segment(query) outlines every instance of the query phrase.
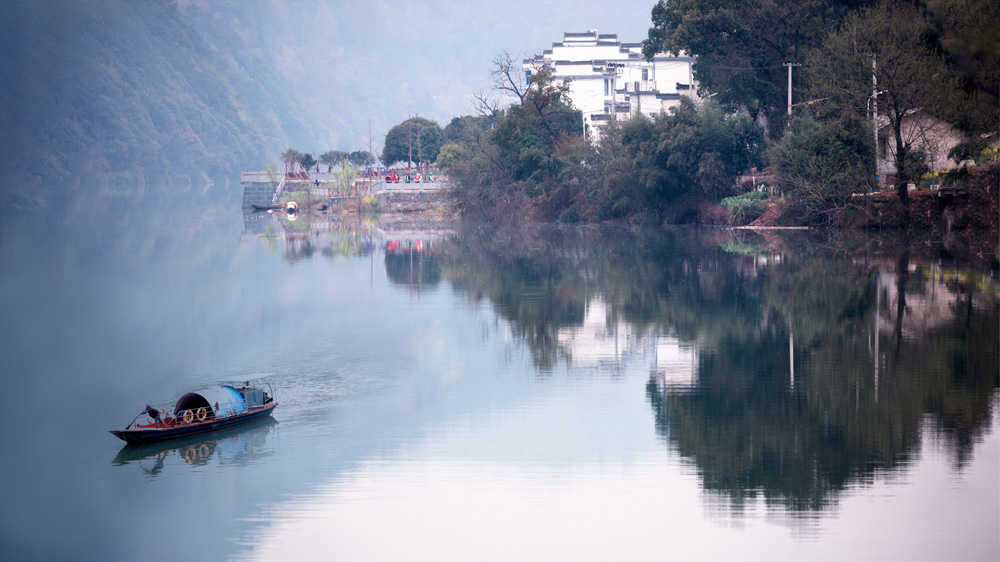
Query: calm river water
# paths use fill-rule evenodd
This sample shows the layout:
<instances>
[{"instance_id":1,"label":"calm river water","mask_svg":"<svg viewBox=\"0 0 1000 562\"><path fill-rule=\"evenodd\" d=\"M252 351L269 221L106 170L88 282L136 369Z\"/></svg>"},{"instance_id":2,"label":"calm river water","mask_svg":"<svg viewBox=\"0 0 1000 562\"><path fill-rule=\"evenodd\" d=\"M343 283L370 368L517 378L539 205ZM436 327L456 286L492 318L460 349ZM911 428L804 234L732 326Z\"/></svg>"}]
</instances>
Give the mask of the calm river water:
<instances>
[{"instance_id":1,"label":"calm river water","mask_svg":"<svg viewBox=\"0 0 1000 562\"><path fill-rule=\"evenodd\" d=\"M247 215L227 205L177 214L167 200L142 212L121 210L94 218L77 208L72 227L34 219L6 225L2 241L0 371L2 375L2 560L996 560L1000 554L1000 286L996 273L957 262L932 245L914 243L912 249L800 232L782 234L680 229L636 230L614 227L543 227L501 232L449 225ZM106 430L124 427L147 402L163 403L195 386L258 376L271 380L280 403L272 421L163 448L126 448Z\"/></svg>"}]
</instances>

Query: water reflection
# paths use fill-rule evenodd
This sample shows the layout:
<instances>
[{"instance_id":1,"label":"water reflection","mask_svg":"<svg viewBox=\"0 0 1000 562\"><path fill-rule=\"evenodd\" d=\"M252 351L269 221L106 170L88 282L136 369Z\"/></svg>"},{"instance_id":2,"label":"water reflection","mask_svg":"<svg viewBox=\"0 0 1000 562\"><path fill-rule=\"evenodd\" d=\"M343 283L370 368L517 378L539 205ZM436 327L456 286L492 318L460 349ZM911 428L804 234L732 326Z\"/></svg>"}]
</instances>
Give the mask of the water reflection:
<instances>
[{"instance_id":1,"label":"water reflection","mask_svg":"<svg viewBox=\"0 0 1000 562\"><path fill-rule=\"evenodd\" d=\"M345 220L325 214L303 212L293 221L283 212L243 209L244 227L242 238L244 244L262 243L273 253L280 253L286 261L293 263L309 259L318 254L328 258L367 256L374 252L375 230L373 221Z\"/></svg>"},{"instance_id":2,"label":"water reflection","mask_svg":"<svg viewBox=\"0 0 1000 562\"><path fill-rule=\"evenodd\" d=\"M435 287L442 281L442 264L438 256L437 244L454 234L450 224L434 219L415 223L411 221L400 224L388 222L380 223L371 218L344 218L321 213L303 213L295 220L289 220L283 212L261 211L243 209L244 223L243 243L263 243L274 253L280 252L285 260L291 263L309 259L318 254L327 258L344 257L348 258L370 256L378 250L384 255L384 269L391 283L410 287L418 291Z\"/></svg>"},{"instance_id":3,"label":"water reflection","mask_svg":"<svg viewBox=\"0 0 1000 562\"><path fill-rule=\"evenodd\" d=\"M590 227L484 232L409 219L386 223L302 216L290 224L270 214L243 225L203 218L177 226L151 210L109 230L117 236L93 249L71 235L38 247L26 244L47 231L6 239L0 373L11 396L5 416L32 424L0 424L5 454L0 559L131 559L174 549L177 535L205 557L399 559L415 552L439 552L442 558L650 559L663 558L871 559L874 544L892 545L887 559L987 559L994 553L998 514L998 274L949 259L933 247L877 245L806 233L773 234ZM141 398L253 373L278 381L283 396L277 424L154 449L124 449L107 433ZM70 412L81 403L94 405L68 432L62 416L37 417L37 405ZM511 549L482 552L500 536ZM802 526L818 530L800 541Z\"/></svg>"},{"instance_id":4,"label":"water reflection","mask_svg":"<svg viewBox=\"0 0 1000 562\"><path fill-rule=\"evenodd\" d=\"M266 418L248 424L216 431L207 434L172 440L166 443L138 445L126 444L117 454L111 463L116 467L135 463L148 477L156 477L169 467L177 469L186 465L202 467L212 463L245 465L273 454L271 441L277 421L272 418Z\"/></svg>"},{"instance_id":5,"label":"water reflection","mask_svg":"<svg viewBox=\"0 0 1000 562\"><path fill-rule=\"evenodd\" d=\"M305 235L320 248L336 237L353 250L331 255L366 255L372 269L382 265L387 282L414 290L446 286L473 311L487 311L483 339L524 349L530 373L539 381L583 379L595 372L605 381L624 382L641 366L637 395L651 421L643 420L658 449L682 459L697 478L708 511L732 515L735 521L749 518L762 507L777 520L814 521L827 518L851 491L911 472L929 441L947 452L953 474L965 471L992 424L1000 385L1000 284L996 270L975 269L928 248L859 240L837 240L815 233L763 234L718 231L658 230L589 227L494 233L389 228L345 221L339 226ZM464 373L459 352L441 350L442 366ZM636 429L611 423L600 429L626 441ZM446 388L452 378L418 387L422 406L427 388ZM444 349L449 343L427 338L426 350ZM315 259L328 254L314 251L295 259ZM518 441L517 450L532 446Z\"/></svg>"},{"instance_id":6,"label":"water reflection","mask_svg":"<svg viewBox=\"0 0 1000 562\"><path fill-rule=\"evenodd\" d=\"M995 274L961 270L956 265L911 254L909 248L851 255L822 253L803 235L762 237L720 232L611 232L598 229L553 230L521 244L484 239L456 239L443 254L446 277L473 301L488 300L530 351L538 371L545 373L561 362L576 369L603 364L607 371L636 353L653 355L646 393L661 437L696 466L706 490L725 495L733 512L741 513L751 500L762 496L767 504L798 512L823 511L848 487L906 468L919 452L925 418L950 449L956 471L964 467L989 426L1000 364L998 360L998 284Z\"/></svg>"},{"instance_id":7,"label":"water reflection","mask_svg":"<svg viewBox=\"0 0 1000 562\"><path fill-rule=\"evenodd\" d=\"M435 246L432 240L406 237L402 238L397 237L385 242L385 269L388 279L393 283L413 287L418 289L431 288L439 284L442 279L442 268L436 254Z\"/></svg>"}]
</instances>

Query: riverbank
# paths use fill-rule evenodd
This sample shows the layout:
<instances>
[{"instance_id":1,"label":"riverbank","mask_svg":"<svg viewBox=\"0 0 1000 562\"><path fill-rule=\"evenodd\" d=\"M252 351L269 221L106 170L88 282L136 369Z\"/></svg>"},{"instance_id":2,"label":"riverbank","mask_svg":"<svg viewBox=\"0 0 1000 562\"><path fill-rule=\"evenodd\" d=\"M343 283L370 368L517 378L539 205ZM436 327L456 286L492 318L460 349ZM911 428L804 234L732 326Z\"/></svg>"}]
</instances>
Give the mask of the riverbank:
<instances>
[{"instance_id":1,"label":"riverbank","mask_svg":"<svg viewBox=\"0 0 1000 562\"><path fill-rule=\"evenodd\" d=\"M805 224L794 197L755 191L717 203L695 196L683 198L674 204L663 223L738 228L792 228L817 227L871 234L881 237L907 238L940 248L952 256L987 266L1000 262L1000 233L1000 189L997 184L1000 168L977 170L958 179L963 195L949 198L939 196L939 192L926 189L910 191L909 216L893 191L853 197L831 217L828 225ZM320 198L308 190L286 192L281 199L297 201L302 212L327 213L345 218L352 215L373 215L390 220L409 220L420 217L455 220L460 216L453 191L449 189L411 189L407 190L385 190L360 198Z\"/></svg>"},{"instance_id":2,"label":"riverbank","mask_svg":"<svg viewBox=\"0 0 1000 562\"><path fill-rule=\"evenodd\" d=\"M891 233L896 237L940 241L944 249L955 256L981 263L1000 262L1000 167L984 168L957 177L955 187L960 188L942 194L943 190L917 189L909 192L909 209L903 206L895 192L880 192L868 196L860 194L831 213L829 222L839 230L866 232ZM779 195L748 194L737 198L728 198L719 203L693 198L679 203L671 217L675 223L735 227L789 227L818 226L805 224L793 198Z\"/></svg>"}]
</instances>

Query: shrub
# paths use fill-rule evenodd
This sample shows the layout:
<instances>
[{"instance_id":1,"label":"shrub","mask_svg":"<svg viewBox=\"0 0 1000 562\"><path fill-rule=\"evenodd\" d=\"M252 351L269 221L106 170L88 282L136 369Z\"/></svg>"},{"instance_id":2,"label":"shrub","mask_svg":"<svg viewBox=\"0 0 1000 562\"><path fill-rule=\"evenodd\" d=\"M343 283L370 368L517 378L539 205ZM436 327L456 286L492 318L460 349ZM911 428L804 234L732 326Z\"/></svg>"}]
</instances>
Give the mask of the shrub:
<instances>
[{"instance_id":1,"label":"shrub","mask_svg":"<svg viewBox=\"0 0 1000 562\"><path fill-rule=\"evenodd\" d=\"M768 195L763 192L753 191L738 195L724 198L720 203L721 206L729 211L732 217L735 222L751 222L760 216L767 208L766 202Z\"/></svg>"},{"instance_id":2,"label":"shrub","mask_svg":"<svg viewBox=\"0 0 1000 562\"><path fill-rule=\"evenodd\" d=\"M379 207L379 200L373 195L368 194L364 196L362 200L363 204L367 207L370 212L377 212Z\"/></svg>"},{"instance_id":3,"label":"shrub","mask_svg":"<svg viewBox=\"0 0 1000 562\"><path fill-rule=\"evenodd\" d=\"M767 152L775 172L775 181L791 199L789 209L801 224L831 224L843 221L853 192L863 192L870 183L874 152L870 140L870 129L860 118L850 117L823 123L817 122L808 113L793 119L790 131Z\"/></svg>"}]
</instances>

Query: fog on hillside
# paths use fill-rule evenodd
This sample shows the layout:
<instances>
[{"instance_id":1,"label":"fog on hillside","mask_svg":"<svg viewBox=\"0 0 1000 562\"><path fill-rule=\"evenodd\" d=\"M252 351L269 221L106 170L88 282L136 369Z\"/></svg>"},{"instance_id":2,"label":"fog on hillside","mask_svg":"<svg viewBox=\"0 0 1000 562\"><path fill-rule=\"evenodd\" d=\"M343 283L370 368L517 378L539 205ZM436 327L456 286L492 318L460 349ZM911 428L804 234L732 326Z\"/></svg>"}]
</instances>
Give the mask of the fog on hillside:
<instances>
[{"instance_id":1,"label":"fog on hillside","mask_svg":"<svg viewBox=\"0 0 1000 562\"><path fill-rule=\"evenodd\" d=\"M332 149L354 150L380 147L387 129L412 115L420 115L442 122L471 111L470 95L488 84L490 59L503 50L519 55L541 52L566 31L599 28L633 41L641 41L649 24L650 0L635 0L610 12L594 2L592 9L569 0L542 4L520 1L487 10L460 2L313 3L304 0L227 2L180 0L176 4L148 1L101 0L92 2L10 2L1 6L0 80L5 94L0 101L0 113L7 146L0 156L5 204L20 209L49 208L56 194L79 189L91 192L93 177L137 184L177 183L203 185L231 181L241 169L259 168L289 146L316 154Z\"/></svg>"}]
</instances>

